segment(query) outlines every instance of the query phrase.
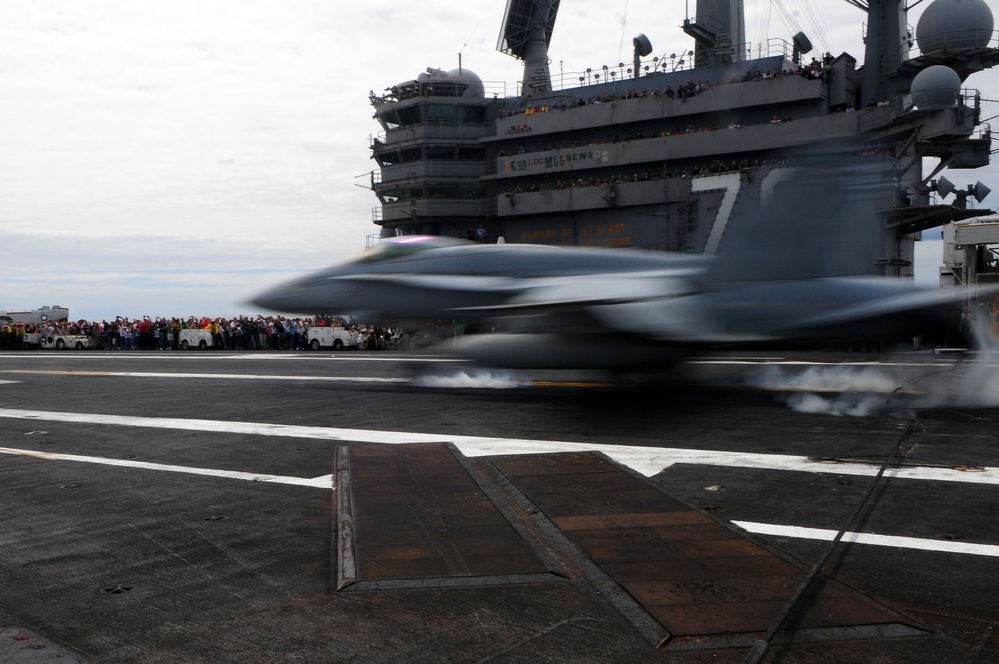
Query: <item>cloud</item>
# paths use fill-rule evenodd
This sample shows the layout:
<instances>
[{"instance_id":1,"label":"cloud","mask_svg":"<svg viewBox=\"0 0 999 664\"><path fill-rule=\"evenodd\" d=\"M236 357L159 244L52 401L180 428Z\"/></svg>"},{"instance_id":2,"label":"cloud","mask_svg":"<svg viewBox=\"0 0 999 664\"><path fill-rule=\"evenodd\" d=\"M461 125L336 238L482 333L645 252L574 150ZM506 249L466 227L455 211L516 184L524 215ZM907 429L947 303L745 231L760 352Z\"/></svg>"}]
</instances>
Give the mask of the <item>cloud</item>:
<instances>
[{"instance_id":1,"label":"cloud","mask_svg":"<svg viewBox=\"0 0 999 664\"><path fill-rule=\"evenodd\" d=\"M68 306L72 318L101 319L122 315L126 317L196 315L219 316L261 312L247 303L251 296L278 282L327 263L324 249L320 246L305 250L295 244L283 246L278 242L265 246L257 246L249 242L216 238L133 235L109 237L57 234L23 234L0 231L0 245L11 251L12 259L5 263L4 309L32 309L47 303Z\"/></svg>"},{"instance_id":2,"label":"cloud","mask_svg":"<svg viewBox=\"0 0 999 664\"><path fill-rule=\"evenodd\" d=\"M477 4L456 0L403 3L373 0L346 13L339 4L294 0L281 3L241 1L134 3L117 0L49 0L44 3L0 2L0 23L6 27L0 45L0 230L22 244L37 234L46 245L18 251L0 244L6 273L17 272L17 292L3 282L1 308L60 302L80 311L104 311L97 301L105 296L108 308L128 301L146 312L153 273L137 271L105 283L97 273L77 269L99 255L106 270L144 255L153 267L166 260L169 269L190 275L211 260L233 270L237 284L254 280L237 269L266 265L277 271L318 268L363 248L366 236L380 231L371 218L378 201L364 186L372 169L368 137L380 133L367 94L416 77L428 67L457 68L459 60L483 79L488 90L515 93L523 65L495 50L505 3ZM685 51L692 44L679 28L684 18L678 3L632 0L623 19L584 2L562 3L551 45L552 70L573 81L577 71L631 60L631 36L647 33L657 54ZM823 7L831 42L863 59L860 31L864 13L844 2ZM751 43L764 43L764 32L791 34L783 27L768 26L750 11L747 15ZM217 308L230 308L238 286L218 289ZM971 76L971 87L997 87L994 72ZM195 289L210 309L210 289L220 276ZM974 178L990 183L992 168L976 171ZM67 270L88 287L67 285ZM169 281L157 293L169 293Z\"/></svg>"}]
</instances>

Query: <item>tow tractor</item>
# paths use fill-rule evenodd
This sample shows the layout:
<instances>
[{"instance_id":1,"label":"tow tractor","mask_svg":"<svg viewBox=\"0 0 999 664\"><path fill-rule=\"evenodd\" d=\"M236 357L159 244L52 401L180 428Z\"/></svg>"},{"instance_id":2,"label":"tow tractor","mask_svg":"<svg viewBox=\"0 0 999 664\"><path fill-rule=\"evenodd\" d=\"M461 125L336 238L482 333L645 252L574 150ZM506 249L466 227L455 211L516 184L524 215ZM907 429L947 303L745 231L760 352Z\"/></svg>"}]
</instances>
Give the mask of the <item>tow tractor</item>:
<instances>
[{"instance_id":1,"label":"tow tractor","mask_svg":"<svg viewBox=\"0 0 999 664\"><path fill-rule=\"evenodd\" d=\"M90 337L86 335L70 334L47 334L45 335L39 335L39 347L42 349L54 349L61 350L69 348L80 350L90 347L91 343Z\"/></svg>"},{"instance_id":2,"label":"tow tractor","mask_svg":"<svg viewBox=\"0 0 999 664\"><path fill-rule=\"evenodd\" d=\"M181 349L187 350L192 347L196 347L202 350L213 347L213 341L211 331L207 329L182 329L179 334L179 344Z\"/></svg>"},{"instance_id":3,"label":"tow tractor","mask_svg":"<svg viewBox=\"0 0 999 664\"><path fill-rule=\"evenodd\" d=\"M355 330L350 330L340 327L310 327L307 332L307 343L312 350L319 350L323 348L331 348L334 350L341 350L344 348L357 348L360 341L360 334Z\"/></svg>"}]
</instances>

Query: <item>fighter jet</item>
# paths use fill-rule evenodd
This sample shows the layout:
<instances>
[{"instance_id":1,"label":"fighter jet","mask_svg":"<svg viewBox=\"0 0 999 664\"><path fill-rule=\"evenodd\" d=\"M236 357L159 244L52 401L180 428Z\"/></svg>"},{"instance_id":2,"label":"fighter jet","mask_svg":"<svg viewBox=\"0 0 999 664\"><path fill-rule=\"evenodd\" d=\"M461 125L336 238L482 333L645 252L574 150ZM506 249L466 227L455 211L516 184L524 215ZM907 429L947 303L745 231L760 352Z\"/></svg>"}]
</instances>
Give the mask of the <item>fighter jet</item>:
<instances>
[{"instance_id":1,"label":"fighter jet","mask_svg":"<svg viewBox=\"0 0 999 664\"><path fill-rule=\"evenodd\" d=\"M861 222L871 224L872 184L843 184L843 165L805 169L805 187L800 175L789 179L780 203L770 203L758 219L727 230L718 255L698 255L636 250L511 244L477 244L454 238L419 236L388 238L360 257L260 293L253 303L279 312L356 314L364 320L461 319L479 333L462 335L453 349L485 364L514 368L574 368L631 369L673 364L707 345L770 343L809 340L907 339L940 330L958 318L965 293L957 289L921 290L905 279L843 274L841 257L866 238L859 221L840 215L864 213Z\"/></svg>"},{"instance_id":2,"label":"fighter jet","mask_svg":"<svg viewBox=\"0 0 999 664\"><path fill-rule=\"evenodd\" d=\"M674 363L704 345L831 339L907 338L938 328L962 293L955 290L917 290L907 281L886 278L840 277L719 283L712 273L719 257L587 248L508 244L477 245L451 238L412 236L388 239L361 257L306 276L258 295L254 303L270 310L313 314L321 312L355 313L364 320L461 319L488 333L466 335L456 346L457 351L488 364L516 368L627 368Z\"/></svg>"}]
</instances>

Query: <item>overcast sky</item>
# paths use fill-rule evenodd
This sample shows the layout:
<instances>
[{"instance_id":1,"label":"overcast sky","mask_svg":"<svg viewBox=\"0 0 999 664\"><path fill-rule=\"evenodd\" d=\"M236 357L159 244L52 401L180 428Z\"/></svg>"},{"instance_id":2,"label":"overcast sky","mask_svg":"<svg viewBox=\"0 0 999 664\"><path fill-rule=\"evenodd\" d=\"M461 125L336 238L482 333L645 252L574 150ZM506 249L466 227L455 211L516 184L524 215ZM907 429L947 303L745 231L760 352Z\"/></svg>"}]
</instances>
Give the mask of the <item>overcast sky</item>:
<instances>
[{"instance_id":1,"label":"overcast sky","mask_svg":"<svg viewBox=\"0 0 999 664\"><path fill-rule=\"evenodd\" d=\"M459 59L494 91L505 83L513 94L522 65L495 50L505 2L443 0L407 3L370 0L345 11L343 3L307 1L174 0L160 3L117 0L0 1L0 309L35 308L47 303L68 306L72 318L229 315L254 312L245 302L262 288L361 251L367 235L379 232L371 220L378 199L363 186L375 164L369 157L369 137L379 132L367 94L413 78L428 67L456 69ZM645 32L660 56L693 48L681 29L685 3L656 0L562 0L550 51L553 77L631 59L631 37ZM849 52L863 62L863 12L844 1L745 1L748 38L757 45L769 35L786 39L802 28L819 51ZM938 241L919 245L919 280L934 283L940 252ZM959 187L980 179L999 193L999 168L946 173ZM987 71L967 81L989 99L999 98L999 76ZM909 14L914 27L928 2Z\"/></svg>"}]
</instances>

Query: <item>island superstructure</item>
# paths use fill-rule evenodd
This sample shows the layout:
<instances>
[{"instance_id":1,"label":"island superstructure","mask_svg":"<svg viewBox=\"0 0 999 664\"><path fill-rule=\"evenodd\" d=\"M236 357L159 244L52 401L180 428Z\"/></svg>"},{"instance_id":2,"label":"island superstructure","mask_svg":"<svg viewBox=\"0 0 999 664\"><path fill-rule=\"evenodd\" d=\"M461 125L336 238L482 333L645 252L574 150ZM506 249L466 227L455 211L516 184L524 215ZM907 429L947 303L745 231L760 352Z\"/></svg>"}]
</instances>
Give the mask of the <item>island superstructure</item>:
<instances>
[{"instance_id":1,"label":"island superstructure","mask_svg":"<svg viewBox=\"0 0 999 664\"><path fill-rule=\"evenodd\" d=\"M981 92L969 87L969 77L999 62L991 11L984 0L934 0L912 31L901 0L846 0L867 12L863 66L851 54L815 54L806 34L769 42L768 52L752 55L746 43L741 0L701 0L682 28L694 41L689 51L659 58L644 33L633 38L634 61L584 72L568 87L554 86L547 53L560 0L508 0L498 49L525 62L518 95L489 96L480 77L462 66L450 71L431 69L370 98L382 131L371 140L371 153L379 168L371 173L371 187L381 203L373 215L381 236L428 234L494 241L591 246L635 247L693 253L725 253L726 229L753 221L780 190L787 167L825 141L844 141L887 176L878 182L866 225L851 224L851 252L838 258L844 274L912 277L913 245L923 231L992 211L969 208L969 199L983 199L989 188L979 183L939 189L941 171L981 168L990 162L991 131L983 119ZM939 165L924 173L924 158L934 158Z\"/></svg>"}]
</instances>

